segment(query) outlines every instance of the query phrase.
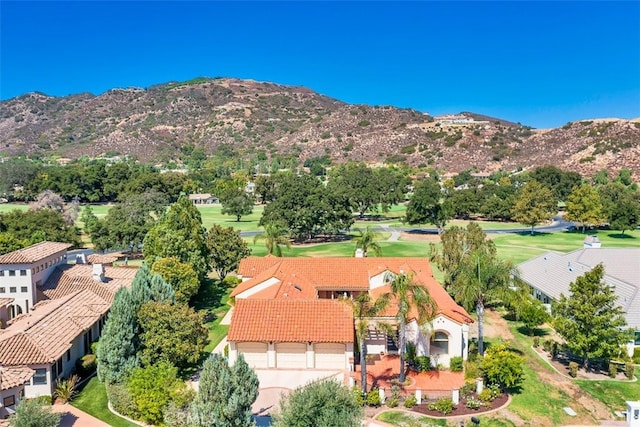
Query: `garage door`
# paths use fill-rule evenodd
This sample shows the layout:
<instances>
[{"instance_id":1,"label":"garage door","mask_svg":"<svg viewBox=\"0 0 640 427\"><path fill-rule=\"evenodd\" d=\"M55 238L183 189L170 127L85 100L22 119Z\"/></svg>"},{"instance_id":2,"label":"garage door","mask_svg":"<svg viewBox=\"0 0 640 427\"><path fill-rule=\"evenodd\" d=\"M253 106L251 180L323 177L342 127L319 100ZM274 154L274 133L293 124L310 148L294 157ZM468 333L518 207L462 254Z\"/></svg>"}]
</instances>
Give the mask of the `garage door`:
<instances>
[{"instance_id":1,"label":"garage door","mask_svg":"<svg viewBox=\"0 0 640 427\"><path fill-rule=\"evenodd\" d=\"M306 368L306 349L307 345L303 343L276 343L276 368Z\"/></svg>"},{"instance_id":2,"label":"garage door","mask_svg":"<svg viewBox=\"0 0 640 427\"><path fill-rule=\"evenodd\" d=\"M267 344L258 342L245 342L237 344L237 349L239 353L242 353L248 365L253 368L268 368L267 349Z\"/></svg>"},{"instance_id":3,"label":"garage door","mask_svg":"<svg viewBox=\"0 0 640 427\"><path fill-rule=\"evenodd\" d=\"M338 343L319 343L315 345L315 368L322 369L345 369L346 365L345 360L345 345Z\"/></svg>"}]
</instances>

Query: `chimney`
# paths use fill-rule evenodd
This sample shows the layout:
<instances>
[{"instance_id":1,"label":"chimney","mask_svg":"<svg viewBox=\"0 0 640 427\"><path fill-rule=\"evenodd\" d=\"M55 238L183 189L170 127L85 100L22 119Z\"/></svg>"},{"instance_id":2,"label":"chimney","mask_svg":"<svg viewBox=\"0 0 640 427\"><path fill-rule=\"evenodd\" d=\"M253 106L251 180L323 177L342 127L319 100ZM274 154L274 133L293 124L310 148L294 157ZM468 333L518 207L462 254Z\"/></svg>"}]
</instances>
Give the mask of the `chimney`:
<instances>
[{"instance_id":1,"label":"chimney","mask_svg":"<svg viewBox=\"0 0 640 427\"><path fill-rule=\"evenodd\" d=\"M96 264L93 264L92 271L92 278L96 281L100 282L104 282L105 274L105 272L104 265L100 263Z\"/></svg>"}]
</instances>

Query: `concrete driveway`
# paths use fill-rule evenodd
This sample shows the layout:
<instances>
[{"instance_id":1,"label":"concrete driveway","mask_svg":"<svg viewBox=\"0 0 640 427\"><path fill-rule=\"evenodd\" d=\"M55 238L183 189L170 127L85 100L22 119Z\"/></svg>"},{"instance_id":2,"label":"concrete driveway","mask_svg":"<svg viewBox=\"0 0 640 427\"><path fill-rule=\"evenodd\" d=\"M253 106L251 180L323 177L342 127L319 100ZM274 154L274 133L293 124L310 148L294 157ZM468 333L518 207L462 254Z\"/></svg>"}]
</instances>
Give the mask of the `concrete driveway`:
<instances>
[{"instance_id":1,"label":"concrete driveway","mask_svg":"<svg viewBox=\"0 0 640 427\"><path fill-rule=\"evenodd\" d=\"M327 378L333 378L343 384L349 376L343 371L303 369L256 369L255 371L259 380L259 394L257 399L252 408L254 415L262 416L270 414L272 410L277 408L282 395L308 383L314 381Z\"/></svg>"},{"instance_id":2,"label":"concrete driveway","mask_svg":"<svg viewBox=\"0 0 640 427\"><path fill-rule=\"evenodd\" d=\"M51 407L53 412L58 412L63 414L63 416L59 427L109 427L109 424L105 423L98 419L68 404L61 405L57 404Z\"/></svg>"}]
</instances>

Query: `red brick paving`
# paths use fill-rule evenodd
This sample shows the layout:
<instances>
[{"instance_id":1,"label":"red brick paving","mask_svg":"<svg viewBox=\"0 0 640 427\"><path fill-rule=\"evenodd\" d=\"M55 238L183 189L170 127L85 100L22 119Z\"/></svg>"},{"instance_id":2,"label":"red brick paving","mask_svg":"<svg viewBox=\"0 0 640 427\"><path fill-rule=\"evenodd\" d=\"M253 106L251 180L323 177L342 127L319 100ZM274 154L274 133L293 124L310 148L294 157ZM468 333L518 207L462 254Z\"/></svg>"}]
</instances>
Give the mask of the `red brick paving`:
<instances>
[{"instance_id":1,"label":"red brick paving","mask_svg":"<svg viewBox=\"0 0 640 427\"><path fill-rule=\"evenodd\" d=\"M407 369L406 376L409 381L402 389L406 392L415 392L415 390L421 390L424 392L449 392L453 390L459 389L465 384L464 373L460 372L440 371L415 372ZM370 386L389 390L392 385L391 380L398 378L400 364L398 355L384 355L379 358L372 364L367 364L367 382ZM352 375L358 384L360 379L360 366L358 365Z\"/></svg>"}]
</instances>

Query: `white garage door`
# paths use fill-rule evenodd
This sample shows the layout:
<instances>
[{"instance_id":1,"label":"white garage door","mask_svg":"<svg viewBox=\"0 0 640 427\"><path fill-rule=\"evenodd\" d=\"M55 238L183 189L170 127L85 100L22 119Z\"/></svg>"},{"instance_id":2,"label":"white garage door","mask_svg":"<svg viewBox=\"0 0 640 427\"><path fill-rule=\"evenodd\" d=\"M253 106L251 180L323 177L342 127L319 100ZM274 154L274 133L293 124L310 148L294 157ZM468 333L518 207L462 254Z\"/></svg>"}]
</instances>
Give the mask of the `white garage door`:
<instances>
[{"instance_id":1,"label":"white garage door","mask_svg":"<svg viewBox=\"0 0 640 427\"><path fill-rule=\"evenodd\" d=\"M303 343L276 343L276 368L306 368L306 349L307 345Z\"/></svg>"},{"instance_id":2,"label":"white garage door","mask_svg":"<svg viewBox=\"0 0 640 427\"><path fill-rule=\"evenodd\" d=\"M314 348L315 352L315 368L322 369L346 369L345 356L345 345L340 343L317 343Z\"/></svg>"},{"instance_id":3,"label":"white garage door","mask_svg":"<svg viewBox=\"0 0 640 427\"><path fill-rule=\"evenodd\" d=\"M267 349L267 344L258 342L244 342L237 344L237 349L239 353L242 353L248 365L253 368L268 368Z\"/></svg>"}]
</instances>

